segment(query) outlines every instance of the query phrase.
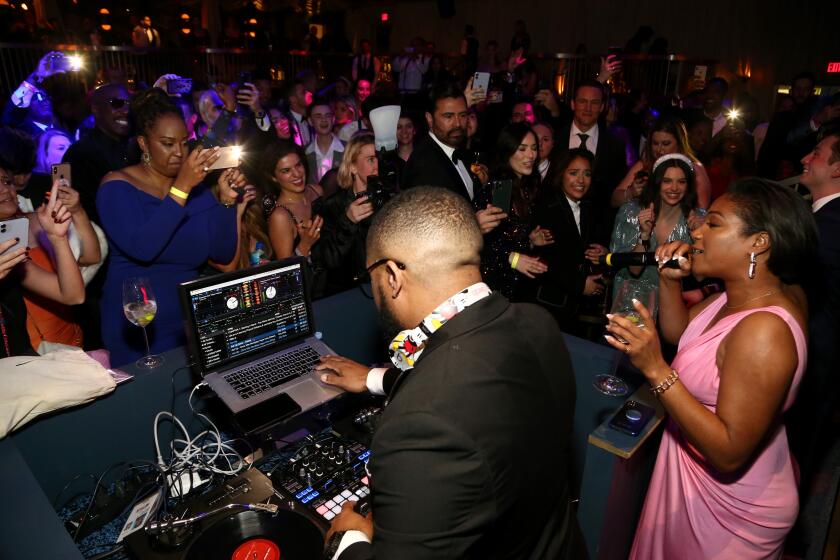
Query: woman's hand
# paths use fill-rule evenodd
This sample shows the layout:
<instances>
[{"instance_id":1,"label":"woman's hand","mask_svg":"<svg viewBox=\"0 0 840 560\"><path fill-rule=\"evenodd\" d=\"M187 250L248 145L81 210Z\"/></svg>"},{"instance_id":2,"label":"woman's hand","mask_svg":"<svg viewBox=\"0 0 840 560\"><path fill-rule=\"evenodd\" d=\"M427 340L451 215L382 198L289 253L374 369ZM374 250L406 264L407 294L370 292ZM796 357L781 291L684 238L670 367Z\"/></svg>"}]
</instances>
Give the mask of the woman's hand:
<instances>
[{"instance_id":1,"label":"woman's hand","mask_svg":"<svg viewBox=\"0 0 840 560\"><path fill-rule=\"evenodd\" d=\"M257 195L257 192L255 187L251 185L246 185L244 188L244 192L237 204L237 219L240 221L246 210L249 203L256 199Z\"/></svg>"},{"instance_id":2,"label":"woman's hand","mask_svg":"<svg viewBox=\"0 0 840 560\"><path fill-rule=\"evenodd\" d=\"M654 205L652 202L648 207L641 210L638 215L638 220L641 235L649 237L653 231L655 220Z\"/></svg>"},{"instance_id":3,"label":"woman's hand","mask_svg":"<svg viewBox=\"0 0 840 560\"><path fill-rule=\"evenodd\" d=\"M644 175L640 176L638 174L634 177L633 181L627 191L625 198L629 200L631 198L637 198L641 195L648 183L648 176Z\"/></svg>"},{"instance_id":4,"label":"woman's hand","mask_svg":"<svg viewBox=\"0 0 840 560\"><path fill-rule=\"evenodd\" d=\"M70 225L71 217L70 213L58 196L59 180L54 180L48 203L40 206L36 212L37 217L42 229L51 241L66 237Z\"/></svg>"},{"instance_id":5,"label":"woman's hand","mask_svg":"<svg viewBox=\"0 0 840 560\"><path fill-rule=\"evenodd\" d=\"M204 180L210 170L209 167L220 157L218 153L218 148L205 149L198 147L190 153L182 164L174 183L174 186L183 191L188 193L196 186Z\"/></svg>"},{"instance_id":6,"label":"woman's hand","mask_svg":"<svg viewBox=\"0 0 840 560\"><path fill-rule=\"evenodd\" d=\"M468 108L478 104L486 100L487 96L487 92L482 88L473 89L474 77L471 76L464 91L465 100L466 99Z\"/></svg>"},{"instance_id":7,"label":"woman's hand","mask_svg":"<svg viewBox=\"0 0 840 560\"><path fill-rule=\"evenodd\" d=\"M296 224L297 231L300 239L298 247L303 255L308 256L315 243L320 239L321 231L323 224L323 219L320 215L316 215L315 218L307 222L303 222Z\"/></svg>"},{"instance_id":8,"label":"woman's hand","mask_svg":"<svg viewBox=\"0 0 840 560\"><path fill-rule=\"evenodd\" d=\"M239 198L239 192L235 189L242 189L246 187L247 180L242 172L237 168L231 168L223 171L220 175L218 181L218 194L220 202L227 207L231 206L236 203Z\"/></svg>"},{"instance_id":9,"label":"woman's hand","mask_svg":"<svg viewBox=\"0 0 840 560\"><path fill-rule=\"evenodd\" d=\"M533 247L546 246L555 243L552 233L549 229L545 229L538 225L529 235L530 242Z\"/></svg>"},{"instance_id":10,"label":"woman's hand","mask_svg":"<svg viewBox=\"0 0 840 560\"><path fill-rule=\"evenodd\" d=\"M691 253L692 247L686 243L679 241L675 241L660 246L656 248L655 253L657 262L663 263L671 259L676 256L679 260L680 267L676 269L659 267L659 274L661 278L672 280L679 280L691 274L692 268Z\"/></svg>"},{"instance_id":11,"label":"woman's hand","mask_svg":"<svg viewBox=\"0 0 840 560\"><path fill-rule=\"evenodd\" d=\"M476 163L471 165L470 169L478 178L482 185L486 185L490 179L488 167L483 164Z\"/></svg>"},{"instance_id":12,"label":"woman's hand","mask_svg":"<svg viewBox=\"0 0 840 560\"><path fill-rule=\"evenodd\" d=\"M522 254L519 254L515 269L519 272L530 278L534 278L539 274L545 273L549 268L537 258ZM513 264L514 254L510 253L508 260L509 264Z\"/></svg>"},{"instance_id":13,"label":"woman's hand","mask_svg":"<svg viewBox=\"0 0 840 560\"><path fill-rule=\"evenodd\" d=\"M347 208L346 215L352 223L356 224L369 217L375 212L372 204L369 200L367 196L362 196L353 201Z\"/></svg>"},{"instance_id":14,"label":"woman's hand","mask_svg":"<svg viewBox=\"0 0 840 560\"><path fill-rule=\"evenodd\" d=\"M608 249L600 244L590 244L586 250L584 254L585 258L594 264L599 264L599 258L604 255L608 254Z\"/></svg>"},{"instance_id":15,"label":"woman's hand","mask_svg":"<svg viewBox=\"0 0 840 560\"><path fill-rule=\"evenodd\" d=\"M8 249L17 244L18 240L16 239L9 239L0 244L0 281L7 276L15 266L25 261L28 257L28 248L20 248L14 251L7 253Z\"/></svg>"},{"instance_id":16,"label":"woman's hand","mask_svg":"<svg viewBox=\"0 0 840 560\"><path fill-rule=\"evenodd\" d=\"M58 198L72 215L79 213L84 211L80 204L80 196L78 192L68 185L62 183L58 189Z\"/></svg>"},{"instance_id":17,"label":"woman's hand","mask_svg":"<svg viewBox=\"0 0 840 560\"><path fill-rule=\"evenodd\" d=\"M615 348L627 354L635 366L646 375L654 386L659 380L652 377L663 371L663 365L666 372L669 368L663 357L655 323L647 308L639 300L633 299L633 304L640 317L640 322L642 326L638 326L626 318L618 315L606 315L609 321L606 329L610 334L605 336L606 341ZM627 341L627 343L622 343L619 339Z\"/></svg>"},{"instance_id":18,"label":"woman's hand","mask_svg":"<svg viewBox=\"0 0 840 560\"><path fill-rule=\"evenodd\" d=\"M507 70L511 73L515 71L517 67L524 63L527 59L523 57L524 52L524 48L519 48L511 51L508 61Z\"/></svg>"},{"instance_id":19,"label":"woman's hand","mask_svg":"<svg viewBox=\"0 0 840 560\"><path fill-rule=\"evenodd\" d=\"M476 217L482 234L486 234L496 228L508 215L501 208L488 204L485 209L480 210L476 212Z\"/></svg>"},{"instance_id":20,"label":"woman's hand","mask_svg":"<svg viewBox=\"0 0 840 560\"><path fill-rule=\"evenodd\" d=\"M604 285L600 281L603 275L599 274L597 275L591 275L586 277L583 293L584 296L594 296L601 295L604 290Z\"/></svg>"}]
</instances>

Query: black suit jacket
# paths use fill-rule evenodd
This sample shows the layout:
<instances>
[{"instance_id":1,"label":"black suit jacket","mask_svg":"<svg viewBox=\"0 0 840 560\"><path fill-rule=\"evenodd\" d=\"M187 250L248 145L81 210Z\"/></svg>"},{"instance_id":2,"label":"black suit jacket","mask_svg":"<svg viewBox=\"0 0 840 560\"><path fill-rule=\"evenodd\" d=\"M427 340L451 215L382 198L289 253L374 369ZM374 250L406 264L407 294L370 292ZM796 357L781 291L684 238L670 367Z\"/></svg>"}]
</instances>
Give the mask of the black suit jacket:
<instances>
[{"instance_id":1,"label":"black suit jacket","mask_svg":"<svg viewBox=\"0 0 840 560\"><path fill-rule=\"evenodd\" d=\"M580 210L581 231L578 231L572 210L565 196L550 189L545 189L536 206L533 223L551 230L555 239L555 243L537 249L537 254L548 266L548 271L539 277L539 285L537 291L537 301L551 311L559 321L563 330L569 330L583 293L588 268L584 253L588 246L593 243L608 246L611 225L600 209L591 200L582 200Z\"/></svg>"},{"instance_id":2,"label":"black suit jacket","mask_svg":"<svg viewBox=\"0 0 840 560\"><path fill-rule=\"evenodd\" d=\"M431 337L415 368L397 380L372 442L371 476L374 543L356 543L341 553L340 560L368 558L409 560L420 559L577 559L586 557L574 512L569 505L570 440L575 398L575 383L568 354L562 337L552 318L541 308L528 304L511 304L502 296L495 293L458 314Z\"/></svg>"},{"instance_id":3,"label":"black suit jacket","mask_svg":"<svg viewBox=\"0 0 840 560\"><path fill-rule=\"evenodd\" d=\"M603 124L599 124L598 144L596 150L593 172L593 181L587 197L595 201L599 208L607 209L611 208L610 201L612 193L627 173L625 142L611 133ZM557 150L559 154L569 149L569 136L571 132L571 124L557 131Z\"/></svg>"},{"instance_id":4,"label":"black suit jacket","mask_svg":"<svg viewBox=\"0 0 840 560\"><path fill-rule=\"evenodd\" d=\"M806 287L809 304L809 328L808 367L801 383L796 402L787 415L791 445L800 463L804 483L806 483L812 469L818 464L820 455L827 451L823 437L832 437L830 420L840 403L840 378L837 374L837 364L840 359L840 257L840 199L834 199L814 214L819 236L819 253L818 266Z\"/></svg>"},{"instance_id":5,"label":"black suit jacket","mask_svg":"<svg viewBox=\"0 0 840 560\"><path fill-rule=\"evenodd\" d=\"M425 135L416 142L414 148L403 170L401 181L401 188L409 188L419 186L430 186L446 188L472 201L461 177L452 161L441 148L429 135ZM476 194L482 191L481 182L470 172L473 183L473 191ZM469 173L469 165L465 164L467 168Z\"/></svg>"}]
</instances>

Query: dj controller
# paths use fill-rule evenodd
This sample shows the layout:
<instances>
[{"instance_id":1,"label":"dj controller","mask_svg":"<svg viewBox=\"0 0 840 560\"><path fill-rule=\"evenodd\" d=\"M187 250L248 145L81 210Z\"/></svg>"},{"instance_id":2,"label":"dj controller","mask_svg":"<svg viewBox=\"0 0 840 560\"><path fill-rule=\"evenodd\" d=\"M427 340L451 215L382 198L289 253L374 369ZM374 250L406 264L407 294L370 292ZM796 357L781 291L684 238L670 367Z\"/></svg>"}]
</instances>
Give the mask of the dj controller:
<instances>
[{"instance_id":1,"label":"dj controller","mask_svg":"<svg viewBox=\"0 0 840 560\"><path fill-rule=\"evenodd\" d=\"M123 541L130 558L137 560L309 560L322 558L326 530L345 502L353 502L355 510L364 515L368 511L370 490L367 469L370 449L358 440L329 429L308 436L266 457L249 470L188 501L179 508L145 525L145 529L129 534Z\"/></svg>"}]
</instances>

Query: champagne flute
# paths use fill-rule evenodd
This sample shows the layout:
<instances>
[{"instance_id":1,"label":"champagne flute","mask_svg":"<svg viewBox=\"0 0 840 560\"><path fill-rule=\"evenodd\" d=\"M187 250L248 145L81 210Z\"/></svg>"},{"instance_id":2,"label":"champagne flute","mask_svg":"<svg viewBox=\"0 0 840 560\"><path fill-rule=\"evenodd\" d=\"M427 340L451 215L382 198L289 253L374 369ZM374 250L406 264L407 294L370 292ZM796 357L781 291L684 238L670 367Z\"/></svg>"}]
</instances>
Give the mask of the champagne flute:
<instances>
[{"instance_id":1,"label":"champagne flute","mask_svg":"<svg viewBox=\"0 0 840 560\"><path fill-rule=\"evenodd\" d=\"M612 305L611 314L624 317L638 328L642 328L646 326L641 316L633 304L633 298L643 303L653 316L656 311L657 288L634 279L627 279L619 287ZM626 382L614 374L601 374L594 377L593 386L601 393L612 396L623 396L628 394L630 390ZM616 335L610 334L620 342L627 344L627 341Z\"/></svg>"},{"instance_id":2,"label":"champagne flute","mask_svg":"<svg viewBox=\"0 0 840 560\"><path fill-rule=\"evenodd\" d=\"M146 346L146 355L136 361L137 368L152 369L163 365L165 359L161 356L151 354L146 327L155 317L157 308L156 300L148 279L144 277L135 277L124 280L123 287L123 308L126 318L135 325L142 327Z\"/></svg>"}]
</instances>

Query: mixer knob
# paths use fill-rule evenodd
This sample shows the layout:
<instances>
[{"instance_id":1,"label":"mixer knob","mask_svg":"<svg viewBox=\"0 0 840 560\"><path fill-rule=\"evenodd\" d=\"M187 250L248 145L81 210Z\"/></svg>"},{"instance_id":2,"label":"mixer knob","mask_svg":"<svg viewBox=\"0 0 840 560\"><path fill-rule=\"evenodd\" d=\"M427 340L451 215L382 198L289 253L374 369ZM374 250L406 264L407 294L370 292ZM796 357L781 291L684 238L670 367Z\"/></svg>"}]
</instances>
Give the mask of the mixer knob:
<instances>
[{"instance_id":1,"label":"mixer knob","mask_svg":"<svg viewBox=\"0 0 840 560\"><path fill-rule=\"evenodd\" d=\"M316 462L314 461L310 463L307 468L309 472L311 472L315 471L316 467Z\"/></svg>"},{"instance_id":2,"label":"mixer knob","mask_svg":"<svg viewBox=\"0 0 840 560\"><path fill-rule=\"evenodd\" d=\"M324 475L324 472L321 466L320 468L320 465L315 473L316 476L321 477Z\"/></svg>"},{"instance_id":3,"label":"mixer knob","mask_svg":"<svg viewBox=\"0 0 840 560\"><path fill-rule=\"evenodd\" d=\"M345 451L345 449L343 445L340 445L338 449L338 454L343 455L344 455Z\"/></svg>"},{"instance_id":4,"label":"mixer knob","mask_svg":"<svg viewBox=\"0 0 840 560\"><path fill-rule=\"evenodd\" d=\"M307 458L305 458L302 463L304 467L308 467L310 464L310 460Z\"/></svg>"}]
</instances>

